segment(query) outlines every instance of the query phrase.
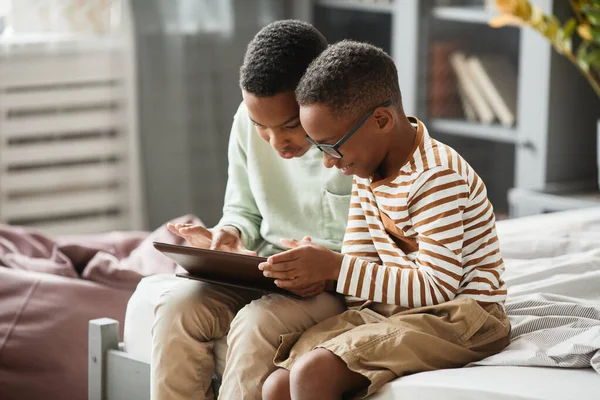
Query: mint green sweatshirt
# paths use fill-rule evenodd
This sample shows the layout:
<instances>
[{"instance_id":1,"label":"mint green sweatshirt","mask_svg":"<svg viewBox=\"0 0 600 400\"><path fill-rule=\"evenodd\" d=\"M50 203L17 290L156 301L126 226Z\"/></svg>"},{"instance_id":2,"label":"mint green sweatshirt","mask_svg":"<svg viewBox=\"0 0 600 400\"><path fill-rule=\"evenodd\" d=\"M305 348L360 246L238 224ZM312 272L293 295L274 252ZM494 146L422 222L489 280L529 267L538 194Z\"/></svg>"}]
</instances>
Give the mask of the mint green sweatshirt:
<instances>
[{"instance_id":1,"label":"mint green sweatshirt","mask_svg":"<svg viewBox=\"0 0 600 400\"><path fill-rule=\"evenodd\" d=\"M260 137L249 117L246 107L242 102L234 118L229 144L228 157L229 161L228 178L223 215L218 225L230 225L236 227L241 233L243 242L248 249L257 251L260 256L268 256L284 250L280 244L280 238L301 239L305 236L310 236L315 242L335 251L340 251L347 222L352 181L352 177L345 176L335 168L328 169L324 167L320 151L313 146L303 157L288 160L280 158L274 149Z\"/></svg>"}]
</instances>

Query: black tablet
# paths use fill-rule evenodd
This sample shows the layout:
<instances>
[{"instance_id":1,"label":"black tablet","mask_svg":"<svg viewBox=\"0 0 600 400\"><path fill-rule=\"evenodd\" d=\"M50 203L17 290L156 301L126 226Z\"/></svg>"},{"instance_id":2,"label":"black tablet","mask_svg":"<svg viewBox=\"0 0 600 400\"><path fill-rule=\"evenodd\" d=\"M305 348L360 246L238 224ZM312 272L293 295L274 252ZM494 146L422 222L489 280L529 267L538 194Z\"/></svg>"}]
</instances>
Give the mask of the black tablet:
<instances>
[{"instance_id":1,"label":"black tablet","mask_svg":"<svg viewBox=\"0 0 600 400\"><path fill-rule=\"evenodd\" d=\"M268 292L281 293L295 297L299 297L274 285L274 279L265 277L262 271L258 269L258 265L268 259L263 257L253 256L185 246L154 242L154 247L185 269L188 273L177 274L177 276L219 284L241 288Z\"/></svg>"}]
</instances>

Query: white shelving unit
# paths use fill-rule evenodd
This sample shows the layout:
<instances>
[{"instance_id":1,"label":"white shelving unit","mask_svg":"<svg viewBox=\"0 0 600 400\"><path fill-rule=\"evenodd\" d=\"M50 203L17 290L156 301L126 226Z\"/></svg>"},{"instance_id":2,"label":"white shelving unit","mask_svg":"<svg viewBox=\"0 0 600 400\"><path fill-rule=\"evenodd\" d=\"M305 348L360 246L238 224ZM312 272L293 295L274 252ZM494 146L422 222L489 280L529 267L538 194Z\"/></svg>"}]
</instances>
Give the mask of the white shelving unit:
<instances>
[{"instance_id":1,"label":"white shelving unit","mask_svg":"<svg viewBox=\"0 0 600 400\"><path fill-rule=\"evenodd\" d=\"M439 132L451 135L456 135L462 137L467 137L485 140L490 140L507 143L517 143L518 139L517 131L512 128L507 128L496 124L490 125L483 125L476 123L459 120L445 119L439 119L431 119L429 123L429 129Z\"/></svg>"},{"instance_id":2,"label":"white shelving unit","mask_svg":"<svg viewBox=\"0 0 600 400\"><path fill-rule=\"evenodd\" d=\"M322 6L349 10L353 10L373 12L384 13L392 13L394 9L394 6L392 2L363 2L352 0L318 0L317 4Z\"/></svg>"},{"instance_id":3,"label":"white shelving unit","mask_svg":"<svg viewBox=\"0 0 600 400\"><path fill-rule=\"evenodd\" d=\"M454 7L450 6L436 6L431 11L431 15L435 18L441 20L481 24L487 24L488 22L495 14L494 12L487 10L480 6L458 6Z\"/></svg>"}]
</instances>

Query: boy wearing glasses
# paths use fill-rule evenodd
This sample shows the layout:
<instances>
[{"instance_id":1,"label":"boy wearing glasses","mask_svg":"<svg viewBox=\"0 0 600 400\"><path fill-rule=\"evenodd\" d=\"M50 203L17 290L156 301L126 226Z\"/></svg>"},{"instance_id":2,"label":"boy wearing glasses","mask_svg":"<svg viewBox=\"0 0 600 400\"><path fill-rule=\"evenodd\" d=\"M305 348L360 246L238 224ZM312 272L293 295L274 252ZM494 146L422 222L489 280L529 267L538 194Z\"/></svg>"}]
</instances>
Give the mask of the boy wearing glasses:
<instances>
[{"instance_id":1,"label":"boy wearing glasses","mask_svg":"<svg viewBox=\"0 0 600 400\"><path fill-rule=\"evenodd\" d=\"M369 396L387 382L403 375L436 369L460 367L501 351L509 342L510 325L503 306L507 290L501 277L504 268L495 228L495 217L483 182L461 156L451 148L431 138L423 123L404 114L395 65L390 57L378 48L357 42L343 41L328 48L310 66L296 90L301 121L312 143L322 150L325 166L335 167L354 177L349 219L341 255L306 240L292 250L271 257L259 267L281 287L290 288L325 279L337 281L336 291L346 296L348 311L328 319L302 332L284 335L274 362L281 367L270 376L263 387L263 399L340 399L345 395Z\"/></svg>"}]
</instances>

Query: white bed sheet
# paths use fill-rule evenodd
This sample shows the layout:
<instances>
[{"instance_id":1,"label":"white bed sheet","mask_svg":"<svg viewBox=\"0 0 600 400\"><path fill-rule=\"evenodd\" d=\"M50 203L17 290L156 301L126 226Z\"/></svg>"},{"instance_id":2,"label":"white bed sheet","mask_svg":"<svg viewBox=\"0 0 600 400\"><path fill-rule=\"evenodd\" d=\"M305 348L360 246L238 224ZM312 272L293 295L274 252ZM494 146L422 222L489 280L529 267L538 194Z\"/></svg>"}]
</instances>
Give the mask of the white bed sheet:
<instances>
[{"instance_id":1,"label":"white bed sheet","mask_svg":"<svg viewBox=\"0 0 600 400\"><path fill-rule=\"evenodd\" d=\"M506 252L510 253L534 250L529 247L526 239L530 238L537 239L543 237L566 238L576 238L579 234L593 232L600 234L600 207L589 208L548 214L544 214L521 218L498 221L496 225L498 234L500 241L503 254Z\"/></svg>"},{"instance_id":2,"label":"white bed sheet","mask_svg":"<svg viewBox=\"0 0 600 400\"><path fill-rule=\"evenodd\" d=\"M469 368L440 370L415 374L401 378L387 384L370 399L375 400L409 399L414 400L526 400L563 400L567 399L588 400L598 400L600 391L600 375L590 368L586 369L568 369L529 367L478 366Z\"/></svg>"},{"instance_id":3,"label":"white bed sheet","mask_svg":"<svg viewBox=\"0 0 600 400\"><path fill-rule=\"evenodd\" d=\"M503 277L507 284L509 299L517 296L538 293L545 293L577 298L583 301L596 303L600 303L600 208L592 208L523 218L499 222L497 226L500 242L500 246L506 269Z\"/></svg>"}]
</instances>

